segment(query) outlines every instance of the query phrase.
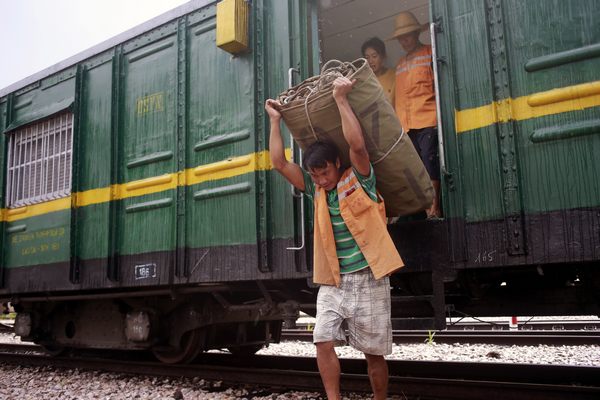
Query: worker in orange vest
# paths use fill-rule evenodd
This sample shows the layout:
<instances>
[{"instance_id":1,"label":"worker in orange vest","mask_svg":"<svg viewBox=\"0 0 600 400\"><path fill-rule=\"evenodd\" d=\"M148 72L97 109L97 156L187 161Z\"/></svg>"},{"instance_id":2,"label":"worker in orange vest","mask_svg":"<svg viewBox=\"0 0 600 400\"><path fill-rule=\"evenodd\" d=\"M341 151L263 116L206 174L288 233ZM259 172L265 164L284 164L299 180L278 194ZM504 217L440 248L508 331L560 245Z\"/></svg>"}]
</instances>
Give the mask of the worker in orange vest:
<instances>
[{"instance_id":1,"label":"worker in orange vest","mask_svg":"<svg viewBox=\"0 0 600 400\"><path fill-rule=\"evenodd\" d=\"M390 354L392 349L391 310L389 275L404 265L387 231L384 203L375 190L375 175L367 152L362 129L346 97L356 82L339 76L333 83L333 96L341 117L343 135L350 148L349 153L352 167L345 170L341 168L338 150L331 142L316 142L304 152L303 169L286 159L280 127L281 115L278 109L280 105L276 100L266 100L265 107L271 123L269 148L272 166L293 185L314 201L314 248L313 281L320 285L317 300L317 310L313 338L317 351L317 362L328 399L340 399L340 365L334 347L347 342L343 323L347 324L350 345L365 354L375 400L386 399L388 383L388 369L384 356Z\"/></svg>"},{"instance_id":2,"label":"worker in orange vest","mask_svg":"<svg viewBox=\"0 0 600 400\"><path fill-rule=\"evenodd\" d=\"M427 212L429 218L436 218L441 217L440 197L440 174L437 129L437 121L431 46L423 44L419 41L419 33L427 28L427 24L421 25L413 14L409 12L402 12L396 17L394 34L388 40L396 39L407 54L399 59L396 69L395 98L395 110L404 131L408 133L430 176L435 192L433 203L431 207Z\"/></svg>"}]
</instances>

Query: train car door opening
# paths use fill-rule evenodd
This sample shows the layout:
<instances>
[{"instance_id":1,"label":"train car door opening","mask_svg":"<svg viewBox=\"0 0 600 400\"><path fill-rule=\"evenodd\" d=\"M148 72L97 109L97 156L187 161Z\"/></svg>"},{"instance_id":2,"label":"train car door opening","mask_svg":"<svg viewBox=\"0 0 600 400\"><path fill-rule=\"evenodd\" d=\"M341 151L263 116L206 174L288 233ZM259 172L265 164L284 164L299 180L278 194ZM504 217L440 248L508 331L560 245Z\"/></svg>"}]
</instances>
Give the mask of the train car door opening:
<instances>
[{"instance_id":1,"label":"train car door opening","mask_svg":"<svg viewBox=\"0 0 600 400\"><path fill-rule=\"evenodd\" d=\"M425 45L434 45L431 34L430 2L426 0L415 0L399 2L383 1L376 2L365 0L346 1L338 0L319 0L319 37L321 65L330 60L351 61L364 57L361 47L367 41L374 38L379 38L384 44L385 55L382 68L378 70L385 74L388 70L395 71L399 59L407 53L397 39L393 37L395 31L396 17L403 12L411 12L422 26L422 30L418 40ZM442 126L439 126L439 148L441 169L445 171L443 133ZM455 212L447 205L447 193L442 198L444 205L444 216L453 216ZM447 174L442 174L442 185L446 183ZM438 123L444 120L443 116L438 116Z\"/></svg>"}]
</instances>

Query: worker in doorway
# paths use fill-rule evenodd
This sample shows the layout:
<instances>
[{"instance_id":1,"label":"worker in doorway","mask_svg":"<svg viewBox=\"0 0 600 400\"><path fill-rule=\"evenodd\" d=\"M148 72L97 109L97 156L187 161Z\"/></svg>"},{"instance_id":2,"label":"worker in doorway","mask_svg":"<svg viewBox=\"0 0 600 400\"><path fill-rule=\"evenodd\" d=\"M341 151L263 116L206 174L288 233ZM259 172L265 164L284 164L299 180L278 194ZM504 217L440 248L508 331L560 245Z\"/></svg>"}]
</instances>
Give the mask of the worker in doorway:
<instances>
[{"instance_id":1,"label":"worker in doorway","mask_svg":"<svg viewBox=\"0 0 600 400\"><path fill-rule=\"evenodd\" d=\"M385 65L386 57L387 57L385 44L379 37L373 37L363 43L361 47L361 53L368 63L382 87L387 100L393 105L395 101L394 97L395 93L395 72L393 68L389 68Z\"/></svg>"},{"instance_id":2,"label":"worker in doorway","mask_svg":"<svg viewBox=\"0 0 600 400\"><path fill-rule=\"evenodd\" d=\"M408 133L428 172L435 191L432 207L426 211L428 218L439 218L442 214L440 204L440 175L437 130L437 121L433 71L432 64L432 50L430 45L422 44L419 39L419 34L427 28L427 24L420 24L414 15L409 12L402 12L395 18L395 30L393 34L388 40L396 39L407 54L399 59L396 69L395 98L395 109L404 131Z\"/></svg>"}]
</instances>

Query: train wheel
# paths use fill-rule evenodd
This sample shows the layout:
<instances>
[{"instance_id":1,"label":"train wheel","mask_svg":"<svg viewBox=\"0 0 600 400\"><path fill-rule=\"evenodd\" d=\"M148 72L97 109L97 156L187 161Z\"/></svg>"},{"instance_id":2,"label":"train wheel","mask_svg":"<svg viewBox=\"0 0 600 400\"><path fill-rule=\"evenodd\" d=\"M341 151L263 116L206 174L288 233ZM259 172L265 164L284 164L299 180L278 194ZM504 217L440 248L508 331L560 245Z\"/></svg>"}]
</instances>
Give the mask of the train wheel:
<instances>
[{"instance_id":1,"label":"train wheel","mask_svg":"<svg viewBox=\"0 0 600 400\"><path fill-rule=\"evenodd\" d=\"M229 352L235 355L242 355L240 356L252 355L254 354L263 348L263 344L254 344L252 345L239 346L235 346L229 347L227 348Z\"/></svg>"},{"instance_id":2,"label":"train wheel","mask_svg":"<svg viewBox=\"0 0 600 400\"><path fill-rule=\"evenodd\" d=\"M203 344L205 335L203 331L199 329L196 329L185 333L182 337L179 348L167 347L169 348L161 347L154 348L152 351L155 357L160 361L167 364L184 364L193 361L203 349Z\"/></svg>"},{"instance_id":3,"label":"train wheel","mask_svg":"<svg viewBox=\"0 0 600 400\"><path fill-rule=\"evenodd\" d=\"M44 350L44 352L50 356L55 357L59 356L65 353L67 349L66 347L60 345L52 344L46 344L41 346Z\"/></svg>"}]
</instances>

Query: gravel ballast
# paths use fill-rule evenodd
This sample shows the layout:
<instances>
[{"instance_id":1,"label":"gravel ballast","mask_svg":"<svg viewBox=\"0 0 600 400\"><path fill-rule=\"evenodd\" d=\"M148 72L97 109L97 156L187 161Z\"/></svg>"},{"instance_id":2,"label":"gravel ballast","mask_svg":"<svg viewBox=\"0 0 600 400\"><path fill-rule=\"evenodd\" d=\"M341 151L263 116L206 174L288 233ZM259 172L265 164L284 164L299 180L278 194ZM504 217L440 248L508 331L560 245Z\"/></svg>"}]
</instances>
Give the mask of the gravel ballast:
<instances>
[{"instance_id":1,"label":"gravel ballast","mask_svg":"<svg viewBox=\"0 0 600 400\"><path fill-rule=\"evenodd\" d=\"M21 400L46 399L102 399L107 400L130 399L258 399L319 399L319 393L307 392L266 393L250 388L229 388L221 387L220 383L207 382L199 378L190 379L184 378L179 379L132 376L121 374L61 369L33 367L17 367L6 365L0 365L0 399L17 399ZM482 344L438 344L432 343L393 345L393 353L387 359L410 360L429 360L553 364L600 366L600 346L549 346L545 345L531 346L509 346ZM271 345L257 353L266 355L315 356L315 346L310 343L294 341ZM362 354L347 346L336 348L338 355L344 358L361 358ZM0 342L19 342L13 335L0 335ZM364 395L347 394L345 399L353 399L364 398Z\"/></svg>"}]
</instances>

